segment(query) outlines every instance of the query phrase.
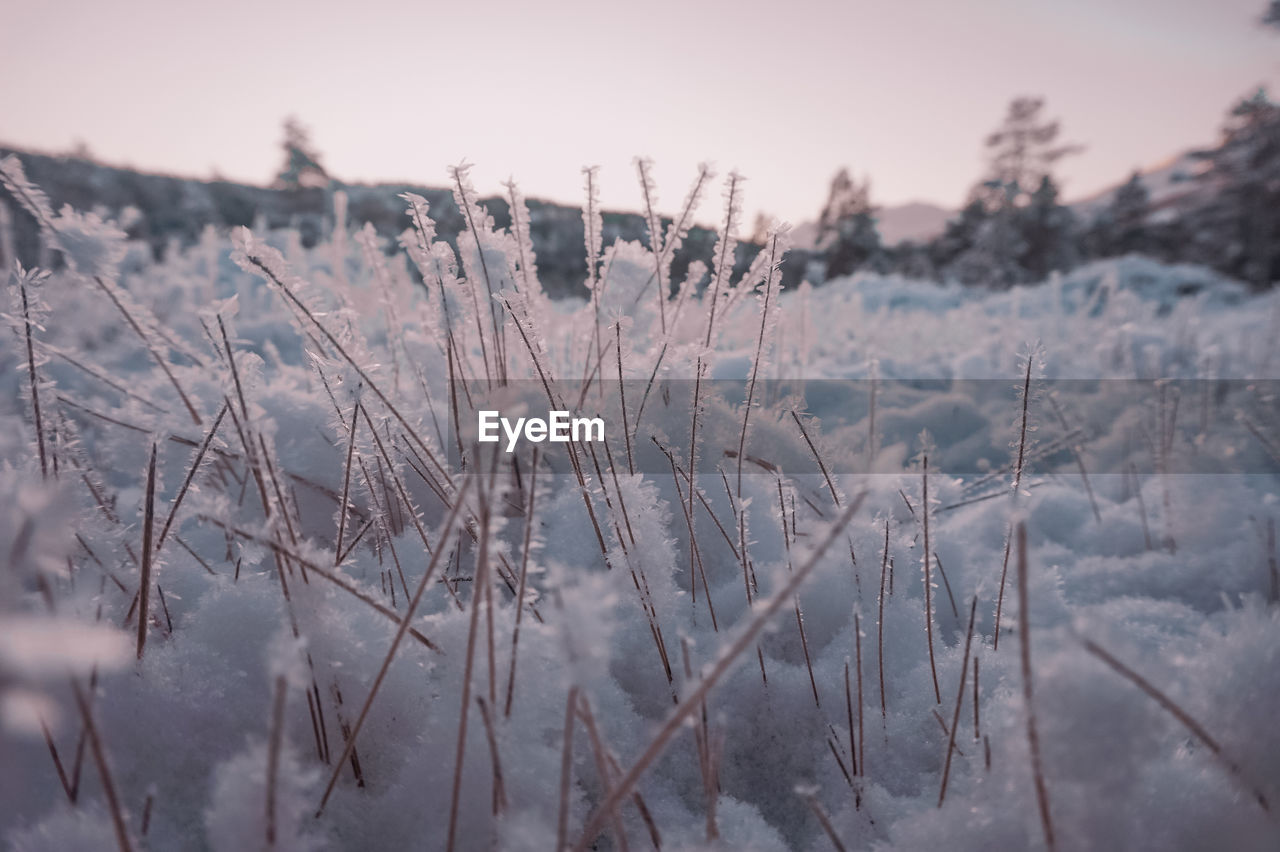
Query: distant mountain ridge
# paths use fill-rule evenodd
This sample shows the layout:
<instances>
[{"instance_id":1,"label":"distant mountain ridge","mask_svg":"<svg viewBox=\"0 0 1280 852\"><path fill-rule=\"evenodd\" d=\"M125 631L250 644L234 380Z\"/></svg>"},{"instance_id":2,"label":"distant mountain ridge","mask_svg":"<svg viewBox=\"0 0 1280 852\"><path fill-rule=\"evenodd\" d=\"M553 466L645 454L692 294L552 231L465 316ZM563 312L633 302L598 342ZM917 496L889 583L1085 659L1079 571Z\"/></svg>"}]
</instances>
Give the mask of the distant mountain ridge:
<instances>
[{"instance_id":1,"label":"distant mountain ridge","mask_svg":"<svg viewBox=\"0 0 1280 852\"><path fill-rule=\"evenodd\" d=\"M929 202L914 201L883 208L878 215L878 225L882 239L887 245L909 240L919 242L930 240L944 232L946 222L957 212Z\"/></svg>"},{"instance_id":2,"label":"distant mountain ridge","mask_svg":"<svg viewBox=\"0 0 1280 852\"><path fill-rule=\"evenodd\" d=\"M876 212L877 227L884 245L894 245L904 241L927 242L942 233L948 220L957 212L929 202L914 201L896 205L890 205L878 208ZM794 246L814 250L818 237L818 227L815 221L807 221L795 226L792 231Z\"/></svg>"}]
</instances>

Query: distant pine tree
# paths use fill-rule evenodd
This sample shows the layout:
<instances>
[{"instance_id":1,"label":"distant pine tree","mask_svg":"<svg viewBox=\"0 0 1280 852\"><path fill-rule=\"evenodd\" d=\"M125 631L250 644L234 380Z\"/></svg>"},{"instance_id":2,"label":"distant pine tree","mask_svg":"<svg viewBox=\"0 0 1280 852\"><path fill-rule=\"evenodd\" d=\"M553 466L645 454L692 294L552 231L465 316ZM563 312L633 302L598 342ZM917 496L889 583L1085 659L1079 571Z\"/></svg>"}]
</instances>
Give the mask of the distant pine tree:
<instances>
[{"instance_id":1,"label":"distant pine tree","mask_svg":"<svg viewBox=\"0 0 1280 852\"><path fill-rule=\"evenodd\" d=\"M1012 207L987 215L979 224L972 242L946 270L947 274L966 285L983 285L998 289L1007 288L1028 279L1027 271L1020 263L1027 248L1018 225L1018 211Z\"/></svg>"},{"instance_id":2,"label":"distant pine tree","mask_svg":"<svg viewBox=\"0 0 1280 852\"><path fill-rule=\"evenodd\" d=\"M328 187L331 178L320 162L320 155L313 147L308 130L294 117L289 117L284 124L284 139L282 145L285 156L285 163L275 179L275 187L285 189L296 189L314 187Z\"/></svg>"},{"instance_id":3,"label":"distant pine tree","mask_svg":"<svg viewBox=\"0 0 1280 852\"><path fill-rule=\"evenodd\" d=\"M1076 238L1076 220L1071 210L1060 203L1058 189L1051 176L1046 174L1041 179L1040 185L1032 195L1027 206L1018 212L1023 248L1020 265L1031 280L1042 280L1052 271L1069 269L1077 264L1079 257Z\"/></svg>"},{"instance_id":4,"label":"distant pine tree","mask_svg":"<svg viewBox=\"0 0 1280 852\"><path fill-rule=\"evenodd\" d=\"M927 249L932 265L939 270L947 270L968 250L973 246L990 216L983 202L974 197L958 214L947 222L943 233L930 242Z\"/></svg>"},{"instance_id":5,"label":"distant pine tree","mask_svg":"<svg viewBox=\"0 0 1280 852\"><path fill-rule=\"evenodd\" d=\"M986 138L988 173L972 190L970 203L941 239L936 254L947 274L964 283L1006 287L1074 264L1074 223L1070 213L1058 203L1058 190L1051 177L1052 167L1063 157L1081 150L1077 145L1059 143L1060 123L1043 117L1044 99L1020 96L1012 101L1000 126Z\"/></svg>"},{"instance_id":6,"label":"distant pine tree","mask_svg":"<svg viewBox=\"0 0 1280 852\"><path fill-rule=\"evenodd\" d=\"M1135 171L1127 182L1118 189L1109 209L1113 230L1116 254L1145 251L1149 248L1148 229L1147 222L1151 212L1150 195L1139 171Z\"/></svg>"},{"instance_id":7,"label":"distant pine tree","mask_svg":"<svg viewBox=\"0 0 1280 852\"><path fill-rule=\"evenodd\" d=\"M825 252L827 263L827 275L831 277L850 274L858 269L869 266L878 270L886 268L886 257L877 226L876 209L870 202L870 181L859 184L850 177L847 169L841 169L832 181L827 202L819 219L818 247Z\"/></svg>"},{"instance_id":8,"label":"distant pine tree","mask_svg":"<svg viewBox=\"0 0 1280 852\"><path fill-rule=\"evenodd\" d=\"M1208 165L1200 177L1208 200L1191 214L1195 259L1251 281L1257 287L1265 286L1280 276L1280 219L1276 208L1280 201L1280 108L1261 87L1255 94L1238 102L1231 111L1222 132L1222 142L1217 148L1198 154Z\"/></svg>"},{"instance_id":9,"label":"distant pine tree","mask_svg":"<svg viewBox=\"0 0 1280 852\"><path fill-rule=\"evenodd\" d=\"M1261 18L1261 23L1267 26L1274 27L1280 30L1280 0L1271 0L1266 11Z\"/></svg>"},{"instance_id":10,"label":"distant pine tree","mask_svg":"<svg viewBox=\"0 0 1280 852\"><path fill-rule=\"evenodd\" d=\"M934 280L937 276L937 269L933 261L929 245L909 240L905 240L887 249L890 259L890 270L905 277L918 280Z\"/></svg>"},{"instance_id":11,"label":"distant pine tree","mask_svg":"<svg viewBox=\"0 0 1280 852\"><path fill-rule=\"evenodd\" d=\"M1150 195L1140 171L1135 170L1127 182L1117 189L1111 202L1096 215L1083 237L1083 252L1090 257L1110 257L1133 253L1152 253L1156 248L1156 240L1149 222L1151 211Z\"/></svg>"},{"instance_id":12,"label":"distant pine tree","mask_svg":"<svg viewBox=\"0 0 1280 852\"><path fill-rule=\"evenodd\" d=\"M1077 144L1059 144L1060 123L1043 117L1044 98L1022 96L1012 100L1001 126L987 137L988 174L973 192L993 210L1024 205L1059 160L1082 149Z\"/></svg>"}]
</instances>

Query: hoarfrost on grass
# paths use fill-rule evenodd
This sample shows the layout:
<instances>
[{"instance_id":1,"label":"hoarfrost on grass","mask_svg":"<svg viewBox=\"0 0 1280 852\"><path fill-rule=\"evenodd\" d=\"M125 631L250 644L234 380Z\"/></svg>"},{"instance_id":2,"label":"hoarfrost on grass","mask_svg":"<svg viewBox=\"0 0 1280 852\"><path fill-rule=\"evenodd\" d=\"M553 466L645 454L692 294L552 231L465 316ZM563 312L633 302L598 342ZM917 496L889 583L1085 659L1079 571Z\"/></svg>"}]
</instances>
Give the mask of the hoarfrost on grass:
<instances>
[{"instance_id":1,"label":"hoarfrost on grass","mask_svg":"<svg viewBox=\"0 0 1280 852\"><path fill-rule=\"evenodd\" d=\"M829 826L848 848L1021 848L1040 844L1014 632L1029 624L1044 778L1061 848L1269 848L1277 827L1247 785L1280 802L1280 740L1267 710L1280 702L1280 629L1275 572L1276 479L1270 472L1207 476L1128 471L1133 446L1157 442L1166 464L1216 454L1264 471L1275 400L1252 400L1257 436L1201 430L1201 400L1187 399L1161 444L1159 412L1127 399L1089 443L1092 495L1075 475L1029 475L1013 504L1000 460L1065 440L1045 396L1032 394L1026 442L1017 406L952 390L925 397L894 396L918 380L1024 380L1029 339L1044 346L1032 379L1267 378L1268 337L1280 294L1255 295L1206 271L1129 258L1086 267L1044 284L995 293L866 274L782 293L767 256L736 281L729 274L744 185L731 174L715 262L673 283L670 263L713 179L704 166L666 230L655 211L645 242L604 244L598 206L583 214L592 300L549 301L538 284L528 207L511 183L512 229L497 230L461 166L450 174L467 226L456 248L437 238L428 203L409 194L399 253L339 209L330 239L305 249L296 231L205 233L198 245L156 261L134 251L115 224L50 206L9 159L2 175L67 261L42 281L25 274L34 321L10 301L0 436L0 522L11 568L0 580L0 691L7 723L0 748L22 779L0 778L0 825L14 849L99 848L115 831L93 761L84 758L74 805L50 754L70 772L83 724L70 684L85 690L130 837L154 848L262 846L271 813L278 848L444 847L461 710L468 715L456 818L460 847L545 848L557 842L562 803L569 845L678 705L699 683L854 494L866 503L782 613L750 644L625 798L600 837L648 847L656 830L666 848L823 848ZM627 427L559 468L507 468L492 478L456 436L456 406L500 397L505 380ZM156 528L176 515L154 565L144 658L131 662L151 440L157 444ZM1015 515L1028 525L1030 618L1019 610L1010 572L998 651L993 647L1001 555ZM1107 648L1212 734L1240 777L1156 702L1084 649L1085 638ZM351 761L335 766L434 549L440 565L362 723ZM433 539L463 475L484 479L489 514L486 571L477 564L484 511L474 495L457 539ZM979 615L963 692L964 604L977 593ZM961 701L946 802L936 803L957 693ZM709 384L761 380L750 401L708 390ZM917 466L924 429L932 436L927 506ZM338 784L318 821L321 780L338 768ZM873 378L881 394L874 423L861 396ZM470 641L472 704L458 706ZM217 411L228 412L193 469ZM640 190L657 197L641 160Z\"/></svg>"}]
</instances>

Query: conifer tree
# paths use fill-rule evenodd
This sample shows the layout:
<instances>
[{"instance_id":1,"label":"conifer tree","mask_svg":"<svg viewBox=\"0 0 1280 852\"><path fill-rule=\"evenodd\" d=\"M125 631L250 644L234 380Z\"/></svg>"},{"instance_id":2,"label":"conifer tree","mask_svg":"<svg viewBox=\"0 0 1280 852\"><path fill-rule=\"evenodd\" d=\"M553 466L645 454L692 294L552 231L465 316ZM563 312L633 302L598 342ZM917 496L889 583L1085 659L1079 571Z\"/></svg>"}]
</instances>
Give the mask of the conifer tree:
<instances>
[{"instance_id":1,"label":"conifer tree","mask_svg":"<svg viewBox=\"0 0 1280 852\"><path fill-rule=\"evenodd\" d=\"M289 117L284 124L284 138L282 145L285 157L285 162L275 181L276 186L286 189L294 189L314 187L326 187L330 182L330 177L320 162L320 156L311 142L309 130L294 117Z\"/></svg>"},{"instance_id":2,"label":"conifer tree","mask_svg":"<svg viewBox=\"0 0 1280 852\"><path fill-rule=\"evenodd\" d=\"M1231 111L1222 132L1222 142L1216 149L1198 153L1208 164L1200 178L1208 200L1195 211L1193 225L1198 254L1209 253L1211 257L1196 258L1250 281L1256 286L1265 286L1279 274L1280 219L1275 211L1280 199L1280 108L1261 87L1253 95L1238 102Z\"/></svg>"},{"instance_id":3,"label":"conifer tree","mask_svg":"<svg viewBox=\"0 0 1280 852\"><path fill-rule=\"evenodd\" d=\"M883 269L885 257L876 222L876 209L870 202L870 184L867 180L860 184L850 177L847 169L841 169L832 181L828 199L820 217L818 245L827 254L827 276L846 275L865 266Z\"/></svg>"}]
</instances>

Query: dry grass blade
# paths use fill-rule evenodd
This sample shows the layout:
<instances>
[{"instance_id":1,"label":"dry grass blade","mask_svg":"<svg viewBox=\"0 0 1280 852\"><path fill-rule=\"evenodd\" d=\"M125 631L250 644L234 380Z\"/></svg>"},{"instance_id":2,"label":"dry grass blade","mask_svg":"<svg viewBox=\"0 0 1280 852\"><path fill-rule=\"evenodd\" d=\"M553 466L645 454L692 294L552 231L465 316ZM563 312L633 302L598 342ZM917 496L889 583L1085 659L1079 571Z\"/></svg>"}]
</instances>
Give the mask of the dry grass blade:
<instances>
[{"instance_id":1,"label":"dry grass blade","mask_svg":"<svg viewBox=\"0 0 1280 852\"><path fill-rule=\"evenodd\" d=\"M222 421L228 410L228 404L225 400L213 423L194 456L183 483L175 497L155 545L157 555L165 542L172 525L191 484L203 461Z\"/></svg>"},{"instance_id":2,"label":"dry grass blade","mask_svg":"<svg viewBox=\"0 0 1280 852\"><path fill-rule=\"evenodd\" d=\"M816 709L821 709L820 699L809 648L800 601L798 595L794 598L794 609L797 626ZM781 523L788 571L792 571L791 543L786 521L786 510L780 478L777 482ZM747 544L744 526L740 525L742 533L740 541L745 556ZM749 607L752 601L750 590L752 586L748 585L747 599ZM853 760L855 775L857 762L856 751ZM743 565L745 581L747 564L744 557ZM758 650L763 675L763 664L762 653ZM851 724L850 729L851 739L853 730ZM732 504L732 494L730 500Z\"/></svg>"},{"instance_id":3,"label":"dry grass blade","mask_svg":"<svg viewBox=\"0 0 1280 852\"><path fill-rule=\"evenodd\" d=\"M712 509L701 489L695 489L695 493L707 514L716 526L726 544L729 548L735 561L739 561L741 558L737 547L721 521ZM691 483L691 478L674 459L674 455L655 436L651 435L651 440L669 460L674 474L678 479L687 483ZM679 499L683 506L685 501L681 490Z\"/></svg>"},{"instance_id":4,"label":"dry grass blade","mask_svg":"<svg viewBox=\"0 0 1280 852\"><path fill-rule=\"evenodd\" d=\"M288 299L292 306L298 310L360 377L364 383L377 397L435 468L433 476L437 473L443 478L443 484L435 482L440 489L437 493L445 504L449 502L444 496L447 492L444 486L450 483L447 471L407 419L371 378L357 360L350 355L337 338L293 292L276 276L262 259L252 254L248 256L249 262Z\"/></svg>"},{"instance_id":5,"label":"dry grass blade","mask_svg":"<svg viewBox=\"0 0 1280 852\"><path fill-rule=\"evenodd\" d=\"M714 632L718 632L718 623L705 571L697 544L695 525L689 505L686 503L681 485L681 476L672 454L664 448L652 435L651 439L663 451L670 463L677 501L683 512L690 539L693 558L690 564L690 586L692 601L696 606L697 594L697 581L700 576ZM691 490L697 490L691 481L689 485Z\"/></svg>"},{"instance_id":6,"label":"dry grass blade","mask_svg":"<svg viewBox=\"0 0 1280 852\"><path fill-rule=\"evenodd\" d=\"M98 275L93 278L106 294L144 344L150 354L165 374L175 389L191 417L195 425L199 426L202 422L197 410L174 375L168 363L142 328L128 310L115 292L112 285L108 284L106 280Z\"/></svg>"},{"instance_id":7,"label":"dry grass blade","mask_svg":"<svg viewBox=\"0 0 1280 852\"><path fill-rule=\"evenodd\" d=\"M721 233L719 245L720 253L712 283L708 292L709 308L703 344L704 351L710 348L714 332L717 307L720 300L721 287L727 280L726 264L732 267L732 261L726 256L733 239L733 228L737 188L741 177L735 172L730 174L724 227ZM702 380L707 366L701 351L696 361L692 406L688 462L690 490L688 496L688 512L691 519L694 514L695 478L697 470L698 427L701 404ZM693 561L695 545L691 536L690 547L690 561Z\"/></svg>"},{"instance_id":8,"label":"dry grass blade","mask_svg":"<svg viewBox=\"0 0 1280 852\"><path fill-rule=\"evenodd\" d=\"M525 512L523 542L520 571L516 601L516 612L512 635L511 656L504 710L504 718L510 717L514 692L519 637L523 613L533 525L535 521L536 481L539 458L539 448L535 447L532 456L528 492L529 496Z\"/></svg>"},{"instance_id":9,"label":"dry grass blade","mask_svg":"<svg viewBox=\"0 0 1280 852\"><path fill-rule=\"evenodd\" d=\"M400 623L402 617L393 610L379 603L342 576L334 573L315 562L310 560L277 541L231 525L212 517L202 515L201 519L231 534L271 549L277 554L304 567L310 572L330 582L391 620ZM427 647L438 652L439 648L426 637L414 628L409 628L409 635Z\"/></svg>"},{"instance_id":10,"label":"dry grass blade","mask_svg":"<svg viewBox=\"0 0 1280 852\"><path fill-rule=\"evenodd\" d=\"M275 679L271 727L269 736L267 760L265 799L265 839L267 848L274 848L277 840L276 821L277 789L281 748L283 743L287 682L282 674Z\"/></svg>"},{"instance_id":11,"label":"dry grass blade","mask_svg":"<svg viewBox=\"0 0 1280 852\"><path fill-rule=\"evenodd\" d=\"M623 377L621 333L621 322L615 322L616 343L615 348L619 389L620 406L628 465L629 474L635 475L631 431L628 425L628 419L626 403L625 384Z\"/></svg>"},{"instance_id":12,"label":"dry grass blade","mask_svg":"<svg viewBox=\"0 0 1280 852\"><path fill-rule=\"evenodd\" d=\"M447 550L445 545L452 531L455 521L464 501L470 480L464 479L444 523L435 549L403 617L363 705L346 743L344 751L336 763L316 813L317 817L321 814L339 776L342 765L346 762L355 746L356 738L399 647L409 629L415 612L425 590L434 574L442 554Z\"/></svg>"},{"instance_id":13,"label":"dry grass blade","mask_svg":"<svg viewBox=\"0 0 1280 852\"><path fill-rule=\"evenodd\" d=\"M634 803L649 834L651 842L655 850L662 850L661 834L642 795L637 790L632 797ZM606 750L606 755L612 772L616 775L621 775L621 768L612 752Z\"/></svg>"},{"instance_id":14,"label":"dry grass blade","mask_svg":"<svg viewBox=\"0 0 1280 852\"><path fill-rule=\"evenodd\" d=\"M70 353L54 345L35 339L34 343L38 348L55 356L84 373L96 379L124 396L134 400L158 414L168 414L169 410L154 403L145 397L129 388L106 373L83 362Z\"/></svg>"},{"instance_id":15,"label":"dry grass blade","mask_svg":"<svg viewBox=\"0 0 1280 852\"><path fill-rule=\"evenodd\" d=\"M661 245L660 220L654 212L650 178L648 173L649 161L640 158L636 162L645 204L646 219L648 226L650 251L655 263L654 275L658 285L658 301L661 332L666 335L667 327L665 306L669 294L662 277L662 266L665 253Z\"/></svg>"},{"instance_id":16,"label":"dry grass blade","mask_svg":"<svg viewBox=\"0 0 1280 852\"><path fill-rule=\"evenodd\" d=\"M38 453L41 467L42 478L47 478L49 474L42 414L39 393L39 383L34 354L32 329L33 323L31 319L27 288L23 278L20 285L27 359L28 375L33 414L33 423L36 433Z\"/></svg>"},{"instance_id":17,"label":"dry grass blade","mask_svg":"<svg viewBox=\"0 0 1280 852\"><path fill-rule=\"evenodd\" d=\"M474 239L489 300L490 316L493 326L495 354L495 359L498 363L500 380L502 379L500 350L498 326L493 301L494 292L487 265L484 248L478 231L475 225L469 197L463 183L463 177L465 173L465 165L452 169L457 195L464 202L462 206L468 229ZM471 289L475 319L483 357L487 381L491 384L492 380L488 354L484 336L479 303L473 285Z\"/></svg>"},{"instance_id":18,"label":"dry grass blade","mask_svg":"<svg viewBox=\"0 0 1280 852\"><path fill-rule=\"evenodd\" d=\"M1016 532L1018 554L1019 632L1021 664L1028 744L1038 807L1047 850L1054 852L1056 845L1047 788L1044 777L1033 697L1033 686L1030 644L1027 545L1026 525L1019 521Z\"/></svg>"},{"instance_id":19,"label":"dry grass blade","mask_svg":"<svg viewBox=\"0 0 1280 852\"><path fill-rule=\"evenodd\" d=\"M52 735L44 718L40 716L39 722L44 740L49 751L60 783L71 804L76 804L76 793L69 780Z\"/></svg>"},{"instance_id":20,"label":"dry grass blade","mask_svg":"<svg viewBox=\"0 0 1280 852\"><path fill-rule=\"evenodd\" d=\"M1087 651L1137 687L1173 716L1194 736L1209 749L1233 778L1246 789L1264 811L1271 813L1270 804L1260 786L1248 778L1242 767L1223 750L1219 742L1197 721L1168 696L1131 668L1090 639L1082 639L1083 645Z\"/></svg>"},{"instance_id":21,"label":"dry grass blade","mask_svg":"<svg viewBox=\"0 0 1280 852\"><path fill-rule=\"evenodd\" d=\"M972 598L962 662L961 673L952 720L949 730L949 738L946 754L937 807L941 807L944 801L949 778L951 765L964 697L971 645L974 629L977 599L976 595Z\"/></svg>"},{"instance_id":22,"label":"dry grass blade","mask_svg":"<svg viewBox=\"0 0 1280 852\"><path fill-rule=\"evenodd\" d=\"M846 852L846 848L840 839L828 815L814 793L806 793L804 798L815 815L834 848L838 852Z\"/></svg>"},{"instance_id":23,"label":"dry grass blade","mask_svg":"<svg viewBox=\"0 0 1280 852\"><path fill-rule=\"evenodd\" d=\"M607 796L613 785L613 771L609 763L606 750L604 746L586 695L579 694L579 706L578 713L584 723L592 750L601 786ZM629 848L624 826L620 813L616 809L610 816L617 848L622 852L626 852Z\"/></svg>"},{"instance_id":24,"label":"dry grass blade","mask_svg":"<svg viewBox=\"0 0 1280 852\"><path fill-rule=\"evenodd\" d=\"M157 444L153 441L151 449L148 469L144 510L142 551L136 655L140 661L143 657L149 624L149 610L150 588L153 564L153 537Z\"/></svg>"},{"instance_id":25,"label":"dry grass blade","mask_svg":"<svg viewBox=\"0 0 1280 852\"><path fill-rule=\"evenodd\" d=\"M773 596L755 610L752 619L721 655L710 671L673 711L637 761L598 807L587 823L574 849L578 852L584 852L597 836L607 816L634 787L644 772L660 754L688 717L697 711L709 692L726 673L769 621L799 589L818 564L821 558L844 529L860 507L867 494L864 490L829 528L825 537L814 549L806 560L776 592Z\"/></svg>"},{"instance_id":26,"label":"dry grass blade","mask_svg":"<svg viewBox=\"0 0 1280 852\"><path fill-rule=\"evenodd\" d=\"M878 596L877 643L879 690L882 713L882 726L887 727L887 701L885 685L884 664L884 607L886 588L886 582L889 570L889 544L890 528L889 521L886 517L879 592Z\"/></svg>"},{"instance_id":27,"label":"dry grass blade","mask_svg":"<svg viewBox=\"0 0 1280 852\"><path fill-rule=\"evenodd\" d=\"M768 264L768 276L764 284L761 320L744 407L743 422L739 441L737 457L737 494L741 499L742 475L742 467L751 409L754 401L754 396L767 329L773 278L777 270L777 253L779 236L776 231L770 235L770 258Z\"/></svg>"},{"instance_id":28,"label":"dry grass blade","mask_svg":"<svg viewBox=\"0 0 1280 852\"><path fill-rule=\"evenodd\" d=\"M453 852L457 838L458 816L461 792L474 665L481 607L485 600L485 589L489 583L489 545L490 507L493 491L493 479L497 473L496 444L489 474L489 484L486 490L483 472L476 475L480 494L479 520L480 524L479 547L475 562L474 579L461 692L459 724L456 740L455 756L446 850Z\"/></svg>"},{"instance_id":29,"label":"dry grass blade","mask_svg":"<svg viewBox=\"0 0 1280 852\"><path fill-rule=\"evenodd\" d=\"M698 201L703 185L714 176L709 166L704 163L699 165L699 173L687 196L679 218L668 232L668 238L664 239L661 253L658 258L658 270L672 252L674 244L679 241L687 225L691 224L691 217ZM654 275L650 275L632 302L632 307L638 304L657 274L656 270ZM672 324L677 320L673 317Z\"/></svg>"},{"instance_id":30,"label":"dry grass blade","mask_svg":"<svg viewBox=\"0 0 1280 852\"><path fill-rule=\"evenodd\" d=\"M1133 491L1138 505L1144 539L1145 549L1149 551L1154 549L1154 543L1150 531L1145 501L1142 492L1142 485L1135 465L1129 463L1128 470L1132 481Z\"/></svg>"},{"instance_id":31,"label":"dry grass blade","mask_svg":"<svg viewBox=\"0 0 1280 852\"><path fill-rule=\"evenodd\" d=\"M335 551L336 565L341 563L343 552L343 546L350 493L351 471L361 406L358 400L353 407L351 420L348 426L348 445L345 459L343 485L341 497L339 504L339 518Z\"/></svg>"},{"instance_id":32,"label":"dry grass blade","mask_svg":"<svg viewBox=\"0 0 1280 852\"><path fill-rule=\"evenodd\" d=\"M977 741L981 739L980 728L980 687L979 675L980 671L979 662L979 656L975 654L973 660L973 712L974 740Z\"/></svg>"},{"instance_id":33,"label":"dry grass blade","mask_svg":"<svg viewBox=\"0 0 1280 852\"><path fill-rule=\"evenodd\" d=\"M491 756L492 772L492 814L496 817L502 813L507 806L507 801L500 757L496 735L489 706L482 697L478 696L476 700L480 711Z\"/></svg>"},{"instance_id":34,"label":"dry grass blade","mask_svg":"<svg viewBox=\"0 0 1280 852\"><path fill-rule=\"evenodd\" d=\"M858 758L854 763L861 768L854 771L862 777L866 777L866 766L863 681L862 664L862 634L860 622L860 613L855 612L854 619L855 647L855 663L858 707L857 716L858 733L856 751ZM851 733L851 751L853 751L853 742Z\"/></svg>"},{"instance_id":35,"label":"dry grass blade","mask_svg":"<svg viewBox=\"0 0 1280 852\"><path fill-rule=\"evenodd\" d=\"M105 748L93 717L91 708L86 696L78 683L73 680L72 685L73 694L84 726L89 747L98 770L100 780L107 803L119 849L123 852L132 852L133 848L122 807L115 787L114 780L105 753Z\"/></svg>"},{"instance_id":36,"label":"dry grass blade","mask_svg":"<svg viewBox=\"0 0 1280 852\"><path fill-rule=\"evenodd\" d=\"M936 551L933 555L934 564L943 580L944 588L947 593L950 606L953 612L953 616L959 621L960 617L956 601L944 567Z\"/></svg>"},{"instance_id":37,"label":"dry grass blade","mask_svg":"<svg viewBox=\"0 0 1280 852\"><path fill-rule=\"evenodd\" d=\"M993 629L993 650L998 650L1003 607L1003 603L1014 533L1015 532L1011 524L1006 531L1001 573L997 598L997 605Z\"/></svg>"},{"instance_id":38,"label":"dry grass blade","mask_svg":"<svg viewBox=\"0 0 1280 852\"><path fill-rule=\"evenodd\" d=\"M923 546L924 590L926 630L933 689L936 703L941 704L941 697L935 659L933 633L932 586L930 563L931 546L929 520L930 516L928 486L928 457L926 453L923 457L922 478L922 505L921 512L923 528Z\"/></svg>"},{"instance_id":39,"label":"dry grass blade","mask_svg":"<svg viewBox=\"0 0 1280 852\"><path fill-rule=\"evenodd\" d=\"M1024 382L1021 395L1021 410L1018 453L1014 471L1013 491L1016 493L1020 486L1025 464L1029 421L1029 411L1031 378L1035 356L1033 351L1027 355Z\"/></svg>"},{"instance_id":40,"label":"dry grass blade","mask_svg":"<svg viewBox=\"0 0 1280 852\"><path fill-rule=\"evenodd\" d=\"M840 506L840 501L832 480L825 463L795 410L791 410L791 416L798 427L804 440L818 464L824 478L829 491L836 506Z\"/></svg>"},{"instance_id":41,"label":"dry grass blade","mask_svg":"<svg viewBox=\"0 0 1280 852\"><path fill-rule=\"evenodd\" d=\"M565 848L567 841L569 806L569 793L571 782L572 768L573 722L576 711L578 691L578 687L575 685L570 687L567 698L564 724L559 792L559 803L557 827L557 852Z\"/></svg>"},{"instance_id":42,"label":"dry grass blade","mask_svg":"<svg viewBox=\"0 0 1280 852\"><path fill-rule=\"evenodd\" d=\"M1082 479L1096 523L1100 525L1103 521L1096 498L1084 461L1081 445L1075 441L1071 441L1070 446L1072 455ZM1066 433L1072 433L1071 427L1057 398L1057 393L1053 392L1047 396L1056 417Z\"/></svg>"}]
</instances>

